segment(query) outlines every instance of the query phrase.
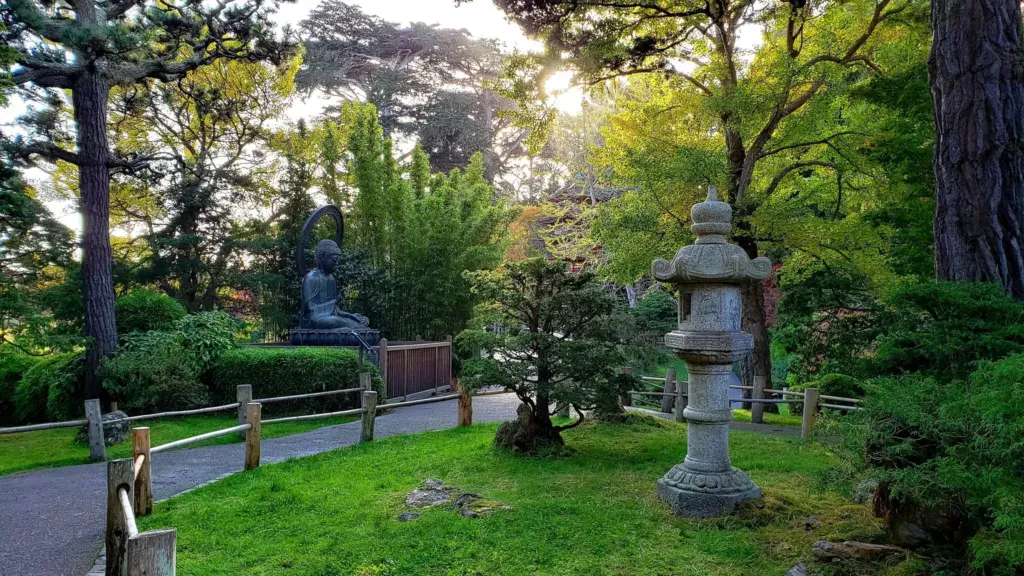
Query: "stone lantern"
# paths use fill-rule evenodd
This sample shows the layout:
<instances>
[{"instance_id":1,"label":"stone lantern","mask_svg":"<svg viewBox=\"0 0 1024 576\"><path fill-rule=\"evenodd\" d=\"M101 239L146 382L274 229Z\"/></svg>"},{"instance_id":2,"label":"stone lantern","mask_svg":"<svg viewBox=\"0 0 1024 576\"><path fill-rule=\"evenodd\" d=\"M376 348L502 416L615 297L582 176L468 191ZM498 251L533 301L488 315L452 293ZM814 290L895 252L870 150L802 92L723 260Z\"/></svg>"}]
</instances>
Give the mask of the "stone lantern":
<instances>
[{"instance_id":1,"label":"stone lantern","mask_svg":"<svg viewBox=\"0 0 1024 576\"><path fill-rule=\"evenodd\" d=\"M732 466L728 451L729 423L732 419L728 387L733 364L753 349L753 336L741 331L741 283L763 281L771 273L771 262L764 256L751 260L743 249L725 242L731 228L732 208L719 200L713 186L704 202L694 205L691 211L692 229L696 236L695 244L681 248L670 262L662 259L653 262L652 268L655 279L675 285L678 290L678 328L665 336L666 345L685 361L688 373L688 404L683 414L688 423L687 452L684 462L674 466L657 484L659 497L669 504L676 515L705 518L731 512L743 500L760 498L761 492L745 472Z\"/></svg>"}]
</instances>

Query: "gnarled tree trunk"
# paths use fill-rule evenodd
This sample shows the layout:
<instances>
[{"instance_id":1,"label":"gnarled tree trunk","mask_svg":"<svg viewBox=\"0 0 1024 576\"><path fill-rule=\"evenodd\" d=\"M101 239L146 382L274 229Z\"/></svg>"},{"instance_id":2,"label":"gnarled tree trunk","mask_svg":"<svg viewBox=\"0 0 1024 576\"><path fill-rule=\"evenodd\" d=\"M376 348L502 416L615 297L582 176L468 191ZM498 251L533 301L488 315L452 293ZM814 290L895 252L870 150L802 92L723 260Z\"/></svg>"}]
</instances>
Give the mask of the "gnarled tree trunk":
<instances>
[{"instance_id":1,"label":"gnarled tree trunk","mask_svg":"<svg viewBox=\"0 0 1024 576\"><path fill-rule=\"evenodd\" d=\"M932 0L933 43L929 63L937 136L934 159L937 199L934 222L936 275L940 279L959 281L987 281L1001 284L1007 293L1019 299L1024 298L1024 227L1024 160L1021 140L1024 136L1024 87L1021 80L1022 34L1021 6L1018 0Z\"/></svg>"},{"instance_id":2,"label":"gnarled tree trunk","mask_svg":"<svg viewBox=\"0 0 1024 576\"><path fill-rule=\"evenodd\" d=\"M99 373L100 359L116 352L118 337L115 321L112 269L112 252L109 234L109 153L106 126L109 85L102 70L90 70L77 80L72 90L79 159L79 174L80 202L83 221L82 258L82 276L86 335L90 339L86 346L87 369L85 387L86 398L98 398L102 396L102 383Z\"/></svg>"}]
</instances>

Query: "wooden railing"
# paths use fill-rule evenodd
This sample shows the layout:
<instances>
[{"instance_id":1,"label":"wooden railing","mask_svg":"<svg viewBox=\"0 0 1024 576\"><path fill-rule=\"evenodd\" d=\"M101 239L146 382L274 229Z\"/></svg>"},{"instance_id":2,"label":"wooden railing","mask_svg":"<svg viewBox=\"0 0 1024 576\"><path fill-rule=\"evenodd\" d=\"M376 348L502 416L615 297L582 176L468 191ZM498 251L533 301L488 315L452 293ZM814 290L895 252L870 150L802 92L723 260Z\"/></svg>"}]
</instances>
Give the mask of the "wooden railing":
<instances>
[{"instance_id":1,"label":"wooden railing","mask_svg":"<svg viewBox=\"0 0 1024 576\"><path fill-rule=\"evenodd\" d=\"M820 408L848 411L862 410L859 399L820 394L818 388L808 388L803 391L778 390L764 388L765 378L755 378L755 386L729 385L730 389L751 391L751 398L729 399L730 405L736 403L751 404L751 423L763 423L764 405L769 404L802 404L801 434L802 438L809 438L813 432L814 424ZM645 390L629 391L629 396L657 396L662 398L661 413L674 413L677 421L684 422L684 411L687 404L688 392L688 385L686 381L676 381L672 370L668 370L664 378L641 376L641 381L662 383L664 388L660 391ZM623 398L623 405L627 406L631 404L628 396Z\"/></svg>"},{"instance_id":2,"label":"wooden railing","mask_svg":"<svg viewBox=\"0 0 1024 576\"><path fill-rule=\"evenodd\" d=\"M150 515L153 507L152 472L152 459L155 454L213 438L241 432L245 434L245 451L244 470L259 468L261 455L261 431L263 426L279 423L359 414L362 420L360 442L368 442L374 439L375 420L379 411L458 399L458 426L468 426L472 420L472 396L460 388L458 393L378 405L376 391L371 390L371 375L363 372L360 376L360 387L341 390L270 398L251 399L251 386L238 386L238 398L250 398L244 405L244 421L238 425L153 447L150 443L150 429L145 427L132 428L133 457L108 462L108 490L106 542L106 575L111 576L175 576L176 531L172 529L139 533L135 517ZM361 392L361 408L336 412L302 415L262 420L262 404L356 392ZM215 407L222 410L235 408L236 404ZM481 392L482 397L496 392Z\"/></svg>"}]
</instances>

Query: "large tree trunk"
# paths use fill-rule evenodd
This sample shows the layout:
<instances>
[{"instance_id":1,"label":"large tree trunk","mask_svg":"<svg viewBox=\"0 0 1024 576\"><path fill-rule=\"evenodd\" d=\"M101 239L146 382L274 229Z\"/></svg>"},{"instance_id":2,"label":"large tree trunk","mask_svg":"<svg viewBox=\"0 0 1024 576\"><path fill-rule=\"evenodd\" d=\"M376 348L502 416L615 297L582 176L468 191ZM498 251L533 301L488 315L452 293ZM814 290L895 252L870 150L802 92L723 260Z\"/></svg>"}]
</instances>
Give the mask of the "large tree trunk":
<instances>
[{"instance_id":1,"label":"large tree trunk","mask_svg":"<svg viewBox=\"0 0 1024 576\"><path fill-rule=\"evenodd\" d=\"M1021 79L1022 25L1019 0L932 0L933 43L929 63L937 136L934 159L937 199L934 222L936 274L940 280L997 282L1014 298L1024 298L1024 258L1022 254L1024 214L1024 160L1021 140L1024 136L1024 92Z\"/></svg>"},{"instance_id":2,"label":"large tree trunk","mask_svg":"<svg viewBox=\"0 0 1024 576\"><path fill-rule=\"evenodd\" d=\"M101 359L116 352L118 339L114 309L114 293L112 273L112 252L109 235L109 180L107 128L106 123L109 85L102 72L93 70L82 75L72 89L74 112L77 128L78 153L80 158L79 173L80 202L83 221L82 268L86 334L89 339L86 349L87 365L85 388L86 398L98 398L102 396L102 384L99 369Z\"/></svg>"}]
</instances>

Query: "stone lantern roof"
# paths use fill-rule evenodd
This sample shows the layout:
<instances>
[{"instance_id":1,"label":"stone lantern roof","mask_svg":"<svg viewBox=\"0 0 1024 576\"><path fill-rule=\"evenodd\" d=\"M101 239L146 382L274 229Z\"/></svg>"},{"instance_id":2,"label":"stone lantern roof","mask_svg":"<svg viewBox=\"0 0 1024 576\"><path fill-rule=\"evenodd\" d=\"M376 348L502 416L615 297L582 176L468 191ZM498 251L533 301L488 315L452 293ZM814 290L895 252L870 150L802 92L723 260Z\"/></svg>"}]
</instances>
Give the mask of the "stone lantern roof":
<instances>
[{"instance_id":1,"label":"stone lantern roof","mask_svg":"<svg viewBox=\"0 0 1024 576\"><path fill-rule=\"evenodd\" d=\"M759 257L751 260L741 247L726 242L726 236L731 230L732 207L727 203L719 200L716 188L711 186L705 201L694 205L691 210L692 230L697 237L695 243L681 248L671 261L656 259L651 266L655 280L677 284L711 283L736 284L764 280L770 275L772 266L769 258Z\"/></svg>"}]
</instances>

